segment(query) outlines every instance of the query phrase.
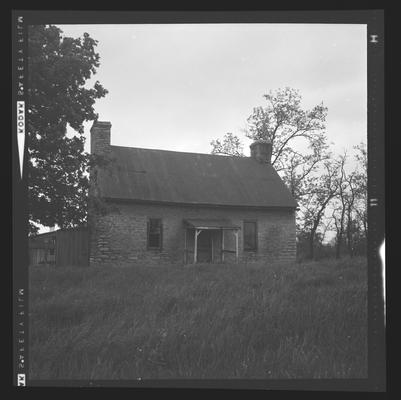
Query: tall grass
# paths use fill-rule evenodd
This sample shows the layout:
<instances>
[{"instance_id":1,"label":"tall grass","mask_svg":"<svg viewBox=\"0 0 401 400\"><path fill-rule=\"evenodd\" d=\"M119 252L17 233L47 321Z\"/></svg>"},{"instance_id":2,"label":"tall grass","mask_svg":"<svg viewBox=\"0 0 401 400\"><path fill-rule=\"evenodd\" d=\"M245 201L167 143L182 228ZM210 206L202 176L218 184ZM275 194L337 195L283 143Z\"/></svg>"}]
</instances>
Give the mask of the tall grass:
<instances>
[{"instance_id":1,"label":"tall grass","mask_svg":"<svg viewBox=\"0 0 401 400\"><path fill-rule=\"evenodd\" d=\"M366 258L285 265L200 265L194 266L110 268L62 269L38 267L31 270L30 307L30 379L127 379L152 378L367 378L367 279Z\"/></svg>"}]
</instances>

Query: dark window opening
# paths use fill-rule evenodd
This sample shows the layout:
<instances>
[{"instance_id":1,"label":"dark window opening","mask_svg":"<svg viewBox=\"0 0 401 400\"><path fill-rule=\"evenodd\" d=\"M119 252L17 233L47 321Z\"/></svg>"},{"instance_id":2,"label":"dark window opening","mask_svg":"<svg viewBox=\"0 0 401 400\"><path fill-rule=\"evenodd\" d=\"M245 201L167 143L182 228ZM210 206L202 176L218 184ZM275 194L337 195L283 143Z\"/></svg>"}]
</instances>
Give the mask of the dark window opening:
<instances>
[{"instance_id":1,"label":"dark window opening","mask_svg":"<svg viewBox=\"0 0 401 400\"><path fill-rule=\"evenodd\" d=\"M244 221L244 250L249 250L247 251L256 250L257 248L257 228L256 221Z\"/></svg>"},{"instance_id":2,"label":"dark window opening","mask_svg":"<svg viewBox=\"0 0 401 400\"><path fill-rule=\"evenodd\" d=\"M149 219L148 226L148 248L155 249L161 249L162 245L162 226L161 219Z\"/></svg>"}]
</instances>

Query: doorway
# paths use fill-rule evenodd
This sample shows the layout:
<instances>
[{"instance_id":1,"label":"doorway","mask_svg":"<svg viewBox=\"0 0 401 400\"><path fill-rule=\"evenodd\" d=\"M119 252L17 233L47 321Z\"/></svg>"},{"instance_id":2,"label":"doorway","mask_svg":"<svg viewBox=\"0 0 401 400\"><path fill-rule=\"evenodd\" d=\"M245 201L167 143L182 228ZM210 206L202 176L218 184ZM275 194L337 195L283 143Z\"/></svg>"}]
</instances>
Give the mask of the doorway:
<instances>
[{"instance_id":1,"label":"doorway","mask_svg":"<svg viewBox=\"0 0 401 400\"><path fill-rule=\"evenodd\" d=\"M197 251L197 262L204 263L208 263L212 262L212 230L202 230L198 236Z\"/></svg>"}]
</instances>

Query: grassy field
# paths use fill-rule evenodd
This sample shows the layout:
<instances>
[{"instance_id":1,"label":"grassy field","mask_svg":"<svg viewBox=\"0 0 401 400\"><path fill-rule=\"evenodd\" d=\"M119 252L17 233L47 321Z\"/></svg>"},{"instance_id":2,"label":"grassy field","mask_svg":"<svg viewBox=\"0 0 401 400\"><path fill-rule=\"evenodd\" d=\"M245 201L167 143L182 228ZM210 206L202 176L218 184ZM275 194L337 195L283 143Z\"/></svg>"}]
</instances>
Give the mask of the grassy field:
<instances>
[{"instance_id":1,"label":"grassy field","mask_svg":"<svg viewBox=\"0 0 401 400\"><path fill-rule=\"evenodd\" d=\"M157 378L367 378L367 273L366 258L357 258L286 265L257 266L231 265L208 265L165 267L156 267L61 269L38 267L30 269L30 379L122 379Z\"/></svg>"}]
</instances>

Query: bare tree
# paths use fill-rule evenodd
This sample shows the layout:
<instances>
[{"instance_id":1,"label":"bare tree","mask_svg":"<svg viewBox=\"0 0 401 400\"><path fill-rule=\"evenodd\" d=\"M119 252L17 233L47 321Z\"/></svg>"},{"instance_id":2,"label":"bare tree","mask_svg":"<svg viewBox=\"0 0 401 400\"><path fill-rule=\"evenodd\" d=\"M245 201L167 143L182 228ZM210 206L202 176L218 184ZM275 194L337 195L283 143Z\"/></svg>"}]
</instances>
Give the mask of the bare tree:
<instances>
[{"instance_id":1,"label":"bare tree","mask_svg":"<svg viewBox=\"0 0 401 400\"><path fill-rule=\"evenodd\" d=\"M265 107L256 107L247 121L245 132L246 137L255 140L261 139L272 141L272 154L271 163L287 185L297 201L302 196L305 189L305 182L306 177L316 171L320 163L329 158L327 140L324 131L327 108L320 104L316 106L311 110L303 110L300 104L302 99L298 90L286 87L267 94L263 96L267 103ZM231 133L226 133L222 140L218 139L212 141L212 154L219 154L243 156L243 147L239 138ZM306 150L302 152L295 149L294 145L302 143Z\"/></svg>"},{"instance_id":2,"label":"bare tree","mask_svg":"<svg viewBox=\"0 0 401 400\"><path fill-rule=\"evenodd\" d=\"M336 230L336 258L339 258L343 244L345 244L348 253L351 257L354 255L355 245L358 241L366 240L367 226L366 201L366 167L367 163L366 154L366 150L363 143L355 147L358 151L355 157L358 163L355 169L348 174L345 169L346 159L346 153L339 158L338 163L340 170L338 186L338 193L334 202L331 216Z\"/></svg>"},{"instance_id":3,"label":"bare tree","mask_svg":"<svg viewBox=\"0 0 401 400\"><path fill-rule=\"evenodd\" d=\"M348 192L345 197L347 222L346 233L347 245L348 253L352 258L353 254L353 231L355 230L356 222L354 218L355 203L358 191L357 183L355 180L355 175L351 173L347 180L347 184Z\"/></svg>"},{"instance_id":4,"label":"bare tree","mask_svg":"<svg viewBox=\"0 0 401 400\"><path fill-rule=\"evenodd\" d=\"M301 230L308 236L309 246L309 258L314 259L314 246L316 234L319 227L322 223L323 218L330 202L338 195L338 180L339 168L338 163L327 161L324 164L324 169L319 176L311 177L308 178L307 183L308 190L302 198L300 204L300 210L302 214L302 219Z\"/></svg>"},{"instance_id":5,"label":"bare tree","mask_svg":"<svg viewBox=\"0 0 401 400\"><path fill-rule=\"evenodd\" d=\"M330 153L326 151L326 146L318 145L313 148L314 144L311 144L312 149L312 153L303 154L294 150L283 155L283 160L282 162L286 164L286 167L281 169L279 172L283 180L286 184L294 198L298 201L306 194L308 193L308 184L307 177L316 173L323 162L330 159Z\"/></svg>"},{"instance_id":6,"label":"bare tree","mask_svg":"<svg viewBox=\"0 0 401 400\"><path fill-rule=\"evenodd\" d=\"M367 221L367 149L365 143L361 143L354 147L357 151L355 158L358 164L354 176L354 181L357 187L356 192L355 211L359 225L362 227L363 231L364 237L367 238L367 228L368 230Z\"/></svg>"},{"instance_id":7,"label":"bare tree","mask_svg":"<svg viewBox=\"0 0 401 400\"><path fill-rule=\"evenodd\" d=\"M335 256L337 259L340 258L340 255L343 242L344 229L346 209L346 187L347 185L346 178L347 180L345 168L346 158L347 156L345 151L344 154L339 157L338 164L339 168L338 185L338 192L335 200L337 204L333 205L332 217L336 231L335 245L336 249Z\"/></svg>"},{"instance_id":8,"label":"bare tree","mask_svg":"<svg viewBox=\"0 0 401 400\"><path fill-rule=\"evenodd\" d=\"M345 229L346 210L345 203L345 154L341 165L338 160L334 162L328 148L326 135L324 131L327 109L322 103L317 105L310 110L301 109L301 96L298 90L286 87L267 94L263 96L266 101L265 106L256 107L248 119L245 131L245 136L253 140L269 140L272 144L272 154L271 163L288 187L300 206L300 211L297 215L297 230L300 238L308 238L309 248L309 257L314 258L314 244L317 237L318 229L324 225L326 233L331 224L330 219L325 219L330 205L340 190L341 208L340 220L336 219L338 229L338 257ZM241 140L236 136L228 132L222 140L217 139L211 142L213 154L243 155Z\"/></svg>"},{"instance_id":9,"label":"bare tree","mask_svg":"<svg viewBox=\"0 0 401 400\"><path fill-rule=\"evenodd\" d=\"M326 137L324 132L327 113L327 109L322 103L316 106L311 110L303 110L300 105L302 98L298 90L287 87L275 91L271 91L267 94L263 96L267 102L266 107L255 107L247 122L246 136L253 140L263 139L272 141L272 164L278 172L288 168L288 159L294 155L293 145L295 141L303 140L312 150L313 155L321 155L326 146Z\"/></svg>"},{"instance_id":10,"label":"bare tree","mask_svg":"<svg viewBox=\"0 0 401 400\"><path fill-rule=\"evenodd\" d=\"M231 133L226 133L222 140L216 139L217 140L212 140L210 144L211 144L213 148L211 154L229 155L238 156L243 156L243 146L239 138Z\"/></svg>"}]
</instances>

